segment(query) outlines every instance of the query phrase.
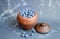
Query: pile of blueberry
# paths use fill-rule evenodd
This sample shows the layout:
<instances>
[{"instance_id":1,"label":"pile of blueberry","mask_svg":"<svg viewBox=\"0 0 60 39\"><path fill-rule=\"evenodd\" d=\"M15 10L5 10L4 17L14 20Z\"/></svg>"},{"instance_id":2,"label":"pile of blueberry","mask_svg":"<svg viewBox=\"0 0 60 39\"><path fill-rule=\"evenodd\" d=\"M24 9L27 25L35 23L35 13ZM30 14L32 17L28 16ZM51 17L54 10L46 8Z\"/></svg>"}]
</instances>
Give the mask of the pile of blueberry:
<instances>
[{"instance_id":1,"label":"pile of blueberry","mask_svg":"<svg viewBox=\"0 0 60 39\"><path fill-rule=\"evenodd\" d=\"M30 18L34 16L35 15L35 11L31 9L25 9L20 11L20 15L23 17Z\"/></svg>"},{"instance_id":2,"label":"pile of blueberry","mask_svg":"<svg viewBox=\"0 0 60 39\"><path fill-rule=\"evenodd\" d=\"M34 30L31 31L33 32L29 34L29 35L25 33L27 32L22 32L21 37L29 38L27 37L32 36L33 36L36 31Z\"/></svg>"}]
</instances>

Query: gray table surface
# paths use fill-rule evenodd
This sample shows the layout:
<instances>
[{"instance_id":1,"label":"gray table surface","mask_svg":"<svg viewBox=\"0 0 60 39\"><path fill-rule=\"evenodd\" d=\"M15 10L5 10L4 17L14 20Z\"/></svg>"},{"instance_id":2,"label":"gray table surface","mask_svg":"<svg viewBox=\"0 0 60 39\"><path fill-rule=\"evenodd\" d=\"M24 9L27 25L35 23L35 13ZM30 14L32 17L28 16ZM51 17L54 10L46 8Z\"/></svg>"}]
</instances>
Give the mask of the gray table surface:
<instances>
[{"instance_id":1,"label":"gray table surface","mask_svg":"<svg viewBox=\"0 0 60 39\"><path fill-rule=\"evenodd\" d=\"M60 0L0 0L0 39L60 39ZM16 19L17 14L19 10L24 9L25 8L31 8L37 11L38 13L38 22L44 22L49 24L51 28L51 31L47 34L40 34L36 32L36 34L35 32L33 36L28 36L30 37L26 38L20 36L22 31L23 31L25 30L23 30L20 28L15 26L19 26ZM25 31L27 34L29 34L31 31L32 30L28 31ZM28 33L28 32L29 32L29 33Z\"/></svg>"}]
</instances>

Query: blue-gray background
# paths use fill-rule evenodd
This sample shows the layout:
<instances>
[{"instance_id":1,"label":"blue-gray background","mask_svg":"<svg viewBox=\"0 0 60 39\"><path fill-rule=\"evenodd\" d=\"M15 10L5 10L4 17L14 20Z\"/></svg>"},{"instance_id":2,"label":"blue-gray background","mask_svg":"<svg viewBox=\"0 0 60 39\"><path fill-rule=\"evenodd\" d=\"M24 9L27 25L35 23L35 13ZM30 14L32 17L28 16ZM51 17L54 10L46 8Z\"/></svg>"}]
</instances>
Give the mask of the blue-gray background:
<instances>
[{"instance_id":1,"label":"blue-gray background","mask_svg":"<svg viewBox=\"0 0 60 39\"><path fill-rule=\"evenodd\" d=\"M60 0L0 0L0 39L60 39ZM44 22L49 24L51 28L51 31L47 34L43 34L35 33L34 36L29 36L28 38L24 38L20 36L21 32L25 30L21 30L20 28L16 27L18 28L14 28L19 25L18 24L16 18L17 14L20 9L24 9L25 8L30 8L36 10L38 13L39 18L38 16L38 22ZM26 31L26 33L29 32L31 31Z\"/></svg>"}]
</instances>

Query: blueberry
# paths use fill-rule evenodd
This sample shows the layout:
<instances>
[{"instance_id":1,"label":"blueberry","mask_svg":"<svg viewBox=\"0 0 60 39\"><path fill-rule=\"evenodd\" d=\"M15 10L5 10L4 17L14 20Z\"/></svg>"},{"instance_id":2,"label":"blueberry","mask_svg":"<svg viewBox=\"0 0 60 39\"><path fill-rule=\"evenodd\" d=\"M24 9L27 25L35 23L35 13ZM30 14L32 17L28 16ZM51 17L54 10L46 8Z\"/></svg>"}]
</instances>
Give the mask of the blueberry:
<instances>
[{"instance_id":1,"label":"blueberry","mask_svg":"<svg viewBox=\"0 0 60 39\"><path fill-rule=\"evenodd\" d=\"M29 13L32 14L32 12Z\"/></svg>"},{"instance_id":2,"label":"blueberry","mask_svg":"<svg viewBox=\"0 0 60 39\"><path fill-rule=\"evenodd\" d=\"M22 34L21 37L24 37L24 34Z\"/></svg>"},{"instance_id":3,"label":"blueberry","mask_svg":"<svg viewBox=\"0 0 60 39\"><path fill-rule=\"evenodd\" d=\"M30 18L32 16L27 16L27 18Z\"/></svg>"},{"instance_id":4,"label":"blueberry","mask_svg":"<svg viewBox=\"0 0 60 39\"><path fill-rule=\"evenodd\" d=\"M34 16L34 13L31 15Z\"/></svg>"},{"instance_id":5,"label":"blueberry","mask_svg":"<svg viewBox=\"0 0 60 39\"><path fill-rule=\"evenodd\" d=\"M24 12L21 11L20 14L22 17L24 14Z\"/></svg>"},{"instance_id":6,"label":"blueberry","mask_svg":"<svg viewBox=\"0 0 60 39\"><path fill-rule=\"evenodd\" d=\"M30 13L32 14L33 13L30 9Z\"/></svg>"},{"instance_id":7,"label":"blueberry","mask_svg":"<svg viewBox=\"0 0 60 39\"><path fill-rule=\"evenodd\" d=\"M23 17L26 17L24 13Z\"/></svg>"},{"instance_id":8,"label":"blueberry","mask_svg":"<svg viewBox=\"0 0 60 39\"><path fill-rule=\"evenodd\" d=\"M27 11L26 14L29 14Z\"/></svg>"},{"instance_id":9,"label":"blueberry","mask_svg":"<svg viewBox=\"0 0 60 39\"><path fill-rule=\"evenodd\" d=\"M32 17L31 14L30 17Z\"/></svg>"},{"instance_id":10,"label":"blueberry","mask_svg":"<svg viewBox=\"0 0 60 39\"><path fill-rule=\"evenodd\" d=\"M30 17L33 17L31 14Z\"/></svg>"},{"instance_id":11,"label":"blueberry","mask_svg":"<svg viewBox=\"0 0 60 39\"><path fill-rule=\"evenodd\" d=\"M28 13L30 13L30 10L28 10Z\"/></svg>"},{"instance_id":12,"label":"blueberry","mask_svg":"<svg viewBox=\"0 0 60 39\"><path fill-rule=\"evenodd\" d=\"M25 15L23 14L19 14L23 17Z\"/></svg>"},{"instance_id":13,"label":"blueberry","mask_svg":"<svg viewBox=\"0 0 60 39\"><path fill-rule=\"evenodd\" d=\"M31 10L28 11L30 15L31 11Z\"/></svg>"},{"instance_id":14,"label":"blueberry","mask_svg":"<svg viewBox=\"0 0 60 39\"><path fill-rule=\"evenodd\" d=\"M28 15L25 15L26 18Z\"/></svg>"},{"instance_id":15,"label":"blueberry","mask_svg":"<svg viewBox=\"0 0 60 39\"><path fill-rule=\"evenodd\" d=\"M23 14L24 14L24 11L20 12Z\"/></svg>"},{"instance_id":16,"label":"blueberry","mask_svg":"<svg viewBox=\"0 0 60 39\"><path fill-rule=\"evenodd\" d=\"M25 32L22 32L22 34L25 34Z\"/></svg>"},{"instance_id":17,"label":"blueberry","mask_svg":"<svg viewBox=\"0 0 60 39\"><path fill-rule=\"evenodd\" d=\"M35 34L31 33L30 36L33 36Z\"/></svg>"},{"instance_id":18,"label":"blueberry","mask_svg":"<svg viewBox=\"0 0 60 39\"><path fill-rule=\"evenodd\" d=\"M24 14L20 13L21 16Z\"/></svg>"},{"instance_id":19,"label":"blueberry","mask_svg":"<svg viewBox=\"0 0 60 39\"><path fill-rule=\"evenodd\" d=\"M29 16L29 14L26 14L26 16Z\"/></svg>"},{"instance_id":20,"label":"blueberry","mask_svg":"<svg viewBox=\"0 0 60 39\"><path fill-rule=\"evenodd\" d=\"M32 30L32 33L35 33L35 30Z\"/></svg>"},{"instance_id":21,"label":"blueberry","mask_svg":"<svg viewBox=\"0 0 60 39\"><path fill-rule=\"evenodd\" d=\"M24 13L25 14L26 14L25 10Z\"/></svg>"},{"instance_id":22,"label":"blueberry","mask_svg":"<svg viewBox=\"0 0 60 39\"><path fill-rule=\"evenodd\" d=\"M32 16L32 13L28 14L31 16Z\"/></svg>"},{"instance_id":23,"label":"blueberry","mask_svg":"<svg viewBox=\"0 0 60 39\"><path fill-rule=\"evenodd\" d=\"M26 39L28 36L29 35L25 35Z\"/></svg>"}]
</instances>

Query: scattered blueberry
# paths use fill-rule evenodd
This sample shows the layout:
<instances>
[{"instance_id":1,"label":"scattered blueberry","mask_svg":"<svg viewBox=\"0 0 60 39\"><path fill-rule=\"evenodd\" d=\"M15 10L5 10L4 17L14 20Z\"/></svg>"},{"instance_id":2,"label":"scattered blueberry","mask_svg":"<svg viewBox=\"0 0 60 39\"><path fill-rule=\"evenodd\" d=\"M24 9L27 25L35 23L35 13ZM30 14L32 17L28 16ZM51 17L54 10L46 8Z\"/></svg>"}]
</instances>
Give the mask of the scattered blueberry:
<instances>
[{"instance_id":1,"label":"scattered blueberry","mask_svg":"<svg viewBox=\"0 0 60 39\"><path fill-rule=\"evenodd\" d=\"M35 33L35 30L32 30L32 33Z\"/></svg>"},{"instance_id":2,"label":"scattered blueberry","mask_svg":"<svg viewBox=\"0 0 60 39\"><path fill-rule=\"evenodd\" d=\"M24 37L24 34L22 34L21 37Z\"/></svg>"},{"instance_id":3,"label":"scattered blueberry","mask_svg":"<svg viewBox=\"0 0 60 39\"><path fill-rule=\"evenodd\" d=\"M22 34L25 34L25 32L22 32Z\"/></svg>"},{"instance_id":4,"label":"scattered blueberry","mask_svg":"<svg viewBox=\"0 0 60 39\"><path fill-rule=\"evenodd\" d=\"M33 36L35 34L31 33L30 36Z\"/></svg>"},{"instance_id":5,"label":"scattered blueberry","mask_svg":"<svg viewBox=\"0 0 60 39\"><path fill-rule=\"evenodd\" d=\"M29 35L25 35L26 39L28 36Z\"/></svg>"}]
</instances>

